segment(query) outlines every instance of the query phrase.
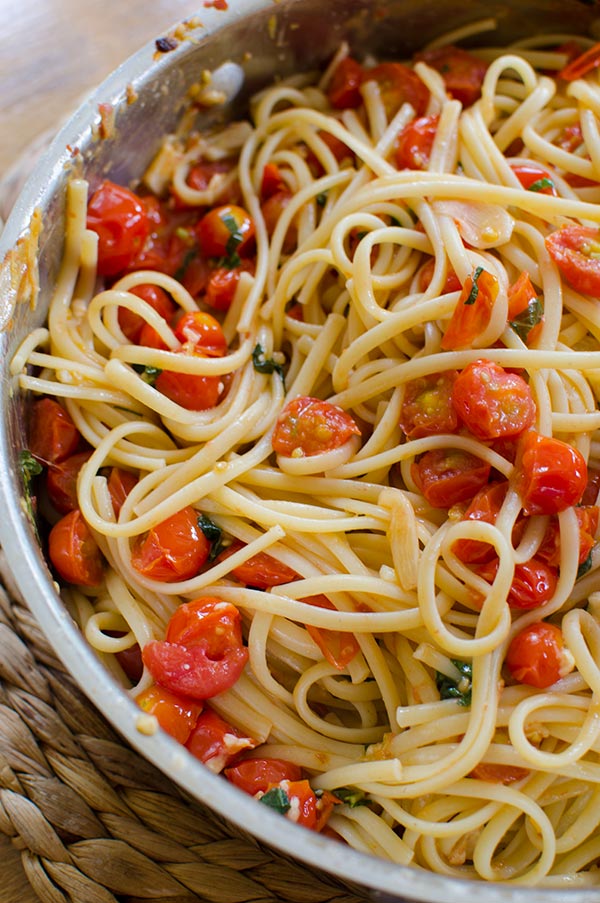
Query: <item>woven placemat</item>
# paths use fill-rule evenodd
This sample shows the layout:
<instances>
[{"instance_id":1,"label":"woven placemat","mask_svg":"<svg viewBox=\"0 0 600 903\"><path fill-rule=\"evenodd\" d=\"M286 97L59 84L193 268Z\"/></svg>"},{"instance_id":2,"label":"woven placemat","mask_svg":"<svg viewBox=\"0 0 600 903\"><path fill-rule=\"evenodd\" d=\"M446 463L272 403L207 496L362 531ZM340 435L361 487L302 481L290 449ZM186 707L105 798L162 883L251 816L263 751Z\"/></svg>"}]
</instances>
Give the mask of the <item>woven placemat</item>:
<instances>
[{"instance_id":1,"label":"woven placemat","mask_svg":"<svg viewBox=\"0 0 600 903\"><path fill-rule=\"evenodd\" d=\"M186 799L181 790L119 738L64 671L35 620L17 592L0 560L0 767L0 829L19 850L27 878L42 903L141 903L152 899L164 903L192 903L198 901L226 903L366 903L367 893L268 849L197 802Z\"/></svg>"}]
</instances>

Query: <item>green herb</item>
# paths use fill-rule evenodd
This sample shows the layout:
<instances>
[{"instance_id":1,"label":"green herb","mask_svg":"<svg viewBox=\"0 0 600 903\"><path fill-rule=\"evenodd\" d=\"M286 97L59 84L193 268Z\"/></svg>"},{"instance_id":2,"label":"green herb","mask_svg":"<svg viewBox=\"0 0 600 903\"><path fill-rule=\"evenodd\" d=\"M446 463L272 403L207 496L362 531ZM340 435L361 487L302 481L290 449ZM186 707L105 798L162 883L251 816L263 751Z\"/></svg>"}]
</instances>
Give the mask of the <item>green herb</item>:
<instances>
[{"instance_id":1,"label":"green herb","mask_svg":"<svg viewBox=\"0 0 600 903\"><path fill-rule=\"evenodd\" d=\"M281 814L285 814L291 809L291 804L288 795L284 789L280 787L275 787L268 791L260 798L260 802L268 806Z\"/></svg>"},{"instance_id":2,"label":"green herb","mask_svg":"<svg viewBox=\"0 0 600 903\"><path fill-rule=\"evenodd\" d=\"M31 453L29 450L25 449L19 453L19 465L21 472L23 483L26 508L31 521L35 525L35 519L34 506L31 488L34 478L42 473L43 467Z\"/></svg>"},{"instance_id":3,"label":"green herb","mask_svg":"<svg viewBox=\"0 0 600 903\"><path fill-rule=\"evenodd\" d=\"M545 189L549 189L553 190L555 187L553 181L547 177L543 177L530 184L527 190L537 192L543 191Z\"/></svg>"},{"instance_id":4,"label":"green herb","mask_svg":"<svg viewBox=\"0 0 600 903\"><path fill-rule=\"evenodd\" d=\"M359 231L356 235L357 240L360 242L368 233L367 231Z\"/></svg>"},{"instance_id":5,"label":"green herb","mask_svg":"<svg viewBox=\"0 0 600 903\"><path fill-rule=\"evenodd\" d=\"M579 566L577 571L576 578L578 580L590 571L592 567L592 553L591 550L587 557Z\"/></svg>"},{"instance_id":6,"label":"green herb","mask_svg":"<svg viewBox=\"0 0 600 903\"><path fill-rule=\"evenodd\" d=\"M543 307L541 298L534 298L529 303L527 308L514 320L508 322L511 327L523 341L525 343L532 328L540 323L543 318Z\"/></svg>"},{"instance_id":7,"label":"green herb","mask_svg":"<svg viewBox=\"0 0 600 903\"><path fill-rule=\"evenodd\" d=\"M400 227L401 225L400 221L395 217L394 216L390 216L390 224L391 226Z\"/></svg>"},{"instance_id":8,"label":"green herb","mask_svg":"<svg viewBox=\"0 0 600 903\"><path fill-rule=\"evenodd\" d=\"M190 248L186 253L183 259L182 263L175 273L174 277L177 281L181 281L185 276L187 270L192 261L194 260L197 254L197 250L194 248Z\"/></svg>"},{"instance_id":9,"label":"green herb","mask_svg":"<svg viewBox=\"0 0 600 903\"><path fill-rule=\"evenodd\" d=\"M337 797L345 804L352 808L369 804L369 800L364 792L356 788L342 787L344 788L337 788L334 792L336 797Z\"/></svg>"},{"instance_id":10,"label":"green herb","mask_svg":"<svg viewBox=\"0 0 600 903\"><path fill-rule=\"evenodd\" d=\"M467 707L471 705L472 681L472 664L459 660L452 660L452 664L457 668L462 677L457 681L439 672L436 672L436 685L440 694L440 699L456 699L459 705Z\"/></svg>"},{"instance_id":11,"label":"green herb","mask_svg":"<svg viewBox=\"0 0 600 903\"><path fill-rule=\"evenodd\" d=\"M221 216L221 220L226 227L230 234L226 246L227 259L230 259L237 256L237 249L244 239L243 235L239 230L235 217L231 213L226 213Z\"/></svg>"},{"instance_id":12,"label":"green herb","mask_svg":"<svg viewBox=\"0 0 600 903\"><path fill-rule=\"evenodd\" d=\"M473 284L470 292L468 298L464 301L465 305L470 305L474 304L478 296L479 290L478 284L478 280L481 275L483 271L483 267L479 266L474 270L472 280Z\"/></svg>"},{"instance_id":13,"label":"green herb","mask_svg":"<svg viewBox=\"0 0 600 903\"><path fill-rule=\"evenodd\" d=\"M285 376L282 366L276 362L273 358L264 358L265 352L263 348L260 344L257 344L252 353L252 359L254 368L257 372L265 374L271 374L277 372L282 380L285 389Z\"/></svg>"},{"instance_id":14,"label":"green herb","mask_svg":"<svg viewBox=\"0 0 600 903\"><path fill-rule=\"evenodd\" d=\"M316 202L318 206L323 207L325 206L327 199L327 192L320 192L316 197Z\"/></svg>"},{"instance_id":15,"label":"green herb","mask_svg":"<svg viewBox=\"0 0 600 903\"><path fill-rule=\"evenodd\" d=\"M156 380L162 372L160 368L146 366L138 364L133 364L133 369L140 374L142 380L151 386L154 386Z\"/></svg>"},{"instance_id":16,"label":"green herb","mask_svg":"<svg viewBox=\"0 0 600 903\"><path fill-rule=\"evenodd\" d=\"M212 561L219 555L223 548L222 539L222 529L208 517L203 514L198 517L198 525L205 537L211 544L211 549L208 557L208 561Z\"/></svg>"}]
</instances>

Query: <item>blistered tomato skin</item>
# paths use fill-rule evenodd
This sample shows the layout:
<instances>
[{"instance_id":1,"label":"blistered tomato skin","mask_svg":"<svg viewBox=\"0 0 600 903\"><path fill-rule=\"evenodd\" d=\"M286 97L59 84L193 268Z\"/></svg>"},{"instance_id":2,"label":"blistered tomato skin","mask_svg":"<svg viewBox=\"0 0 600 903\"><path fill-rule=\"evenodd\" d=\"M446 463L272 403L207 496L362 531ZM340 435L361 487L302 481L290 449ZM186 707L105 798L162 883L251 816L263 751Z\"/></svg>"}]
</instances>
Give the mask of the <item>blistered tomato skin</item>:
<instances>
[{"instance_id":1,"label":"blistered tomato skin","mask_svg":"<svg viewBox=\"0 0 600 903\"><path fill-rule=\"evenodd\" d=\"M518 682L541 689L552 686L563 675L568 672L569 668L564 652L564 645L562 631L558 626L544 621L531 623L514 637L509 646L506 658L506 665L512 677Z\"/></svg>"},{"instance_id":2,"label":"blistered tomato skin","mask_svg":"<svg viewBox=\"0 0 600 903\"><path fill-rule=\"evenodd\" d=\"M556 438L543 436L531 429L522 438L520 444L520 453L517 468L515 484L522 500L523 511L526 515L557 514L579 503L587 486L587 466L583 455L571 445Z\"/></svg>"},{"instance_id":3,"label":"blistered tomato skin","mask_svg":"<svg viewBox=\"0 0 600 903\"><path fill-rule=\"evenodd\" d=\"M98 273L103 276L115 276L128 268L142 247L150 231L147 210L142 200L129 189L106 180L96 190L88 202L87 227L98 234Z\"/></svg>"},{"instance_id":4,"label":"blistered tomato skin","mask_svg":"<svg viewBox=\"0 0 600 903\"><path fill-rule=\"evenodd\" d=\"M339 407L328 402L308 396L298 396L286 405L278 417L272 437L272 447L276 453L286 456L293 456L298 453L302 456L310 456L327 452L342 446L354 435L360 435L360 430L353 418Z\"/></svg>"},{"instance_id":5,"label":"blistered tomato skin","mask_svg":"<svg viewBox=\"0 0 600 903\"><path fill-rule=\"evenodd\" d=\"M536 413L536 406L529 386L522 377L517 374L508 372L490 360L480 359L467 366L459 375L454 384L452 399L454 407L461 422L479 439L488 440L513 437L518 435L533 424Z\"/></svg>"}]
</instances>

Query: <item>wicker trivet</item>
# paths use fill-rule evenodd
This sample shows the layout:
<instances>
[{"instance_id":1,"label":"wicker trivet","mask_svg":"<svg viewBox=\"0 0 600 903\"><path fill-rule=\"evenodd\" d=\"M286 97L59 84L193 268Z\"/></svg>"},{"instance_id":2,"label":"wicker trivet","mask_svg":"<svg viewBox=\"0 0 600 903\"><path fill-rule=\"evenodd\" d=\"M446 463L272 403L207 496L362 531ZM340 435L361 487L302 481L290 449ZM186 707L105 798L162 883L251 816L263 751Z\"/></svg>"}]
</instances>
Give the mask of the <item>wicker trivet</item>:
<instances>
[{"instance_id":1,"label":"wicker trivet","mask_svg":"<svg viewBox=\"0 0 600 903\"><path fill-rule=\"evenodd\" d=\"M368 894L293 861L263 846L195 801L187 801L181 791L161 773L123 742L75 685L53 653L39 627L4 572L4 585L0 584L0 828L19 850L27 878L42 903L133 903L155 899L161 903L191 903L198 900L219 903L365 903Z\"/></svg>"}]
</instances>

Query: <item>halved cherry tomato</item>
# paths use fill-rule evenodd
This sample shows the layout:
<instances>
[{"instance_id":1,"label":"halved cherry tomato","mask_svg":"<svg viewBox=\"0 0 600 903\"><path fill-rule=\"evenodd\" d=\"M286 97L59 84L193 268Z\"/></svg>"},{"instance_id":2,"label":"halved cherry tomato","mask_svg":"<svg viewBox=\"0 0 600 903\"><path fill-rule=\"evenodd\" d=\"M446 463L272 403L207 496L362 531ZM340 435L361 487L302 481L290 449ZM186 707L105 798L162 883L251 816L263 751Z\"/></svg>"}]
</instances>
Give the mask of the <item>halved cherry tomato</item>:
<instances>
[{"instance_id":1,"label":"halved cherry tomato","mask_svg":"<svg viewBox=\"0 0 600 903\"><path fill-rule=\"evenodd\" d=\"M277 165L273 163L267 163L264 167L261 181L260 192L261 199L265 200L286 187L286 184Z\"/></svg>"},{"instance_id":2,"label":"halved cherry tomato","mask_svg":"<svg viewBox=\"0 0 600 903\"><path fill-rule=\"evenodd\" d=\"M436 115L416 118L410 121L399 133L396 146L396 164L399 169L425 170L429 164L433 142L436 135L440 117Z\"/></svg>"},{"instance_id":3,"label":"halved cherry tomato","mask_svg":"<svg viewBox=\"0 0 600 903\"><path fill-rule=\"evenodd\" d=\"M575 224L560 227L545 238L546 248L562 274L567 281L576 291L590 295L595 298L600 298L600 230L586 226Z\"/></svg>"},{"instance_id":4,"label":"halved cherry tomato","mask_svg":"<svg viewBox=\"0 0 600 903\"><path fill-rule=\"evenodd\" d=\"M190 753L202 762L214 773L219 773L237 757L244 749L252 749L257 745L257 741L245 735L218 715L212 708L206 707L198 719L190 735L185 744Z\"/></svg>"},{"instance_id":5,"label":"halved cherry tomato","mask_svg":"<svg viewBox=\"0 0 600 903\"><path fill-rule=\"evenodd\" d=\"M495 276L478 266L472 276L467 277L442 340L441 344L442 350L455 350L471 347L474 340L478 338L488 326L499 289L498 281Z\"/></svg>"},{"instance_id":6,"label":"halved cherry tomato","mask_svg":"<svg viewBox=\"0 0 600 903\"><path fill-rule=\"evenodd\" d=\"M478 439L488 440L519 435L532 424L535 418L536 409L530 387L520 375L506 371L494 362L484 359L478 359L466 367L458 376L454 384L452 401L459 418Z\"/></svg>"},{"instance_id":7,"label":"halved cherry tomato","mask_svg":"<svg viewBox=\"0 0 600 903\"><path fill-rule=\"evenodd\" d=\"M552 598L556 590L558 579L557 569L539 558L533 558L526 562L515 565L513 580L507 596L509 606L516 609L527 610L542 606ZM498 558L477 566L477 573L489 582L493 582L498 568Z\"/></svg>"},{"instance_id":8,"label":"halved cherry tomato","mask_svg":"<svg viewBox=\"0 0 600 903\"><path fill-rule=\"evenodd\" d=\"M159 286L148 284L132 287L129 291L142 299L168 322L170 321L177 309L170 296ZM132 344L140 344L140 334L146 322L141 316L124 307L120 307L118 313L118 322L122 331Z\"/></svg>"},{"instance_id":9,"label":"halved cherry tomato","mask_svg":"<svg viewBox=\"0 0 600 903\"><path fill-rule=\"evenodd\" d=\"M322 653L327 662L339 670L344 670L359 652L360 647L353 633L325 628L318 628L311 625L306 625L307 631ZM330 610L337 610L332 603L324 594L309 596L301 600L306 603Z\"/></svg>"},{"instance_id":10,"label":"halved cherry tomato","mask_svg":"<svg viewBox=\"0 0 600 903\"><path fill-rule=\"evenodd\" d=\"M528 515L547 514L556 514L579 503L587 484L587 466L584 458L578 450L559 439L543 436L534 431L528 431L522 438L516 476L516 487L521 497L524 513Z\"/></svg>"},{"instance_id":11,"label":"halved cherry tomato","mask_svg":"<svg viewBox=\"0 0 600 903\"><path fill-rule=\"evenodd\" d=\"M579 78L583 78L587 74L600 66L600 43L597 43L571 61L558 73L558 77L568 81L573 81Z\"/></svg>"},{"instance_id":12,"label":"halved cherry tomato","mask_svg":"<svg viewBox=\"0 0 600 903\"><path fill-rule=\"evenodd\" d=\"M454 383L458 374L454 369L410 380L406 385L402 404L399 425L409 440L444 433L454 433L458 426L458 418L452 402L452 394Z\"/></svg>"},{"instance_id":13,"label":"halved cherry tomato","mask_svg":"<svg viewBox=\"0 0 600 903\"><path fill-rule=\"evenodd\" d=\"M491 763L481 762L470 772L469 777L480 780L492 783L501 783L507 785L525 779L530 773L529 769L497 763Z\"/></svg>"},{"instance_id":14,"label":"halved cherry tomato","mask_svg":"<svg viewBox=\"0 0 600 903\"><path fill-rule=\"evenodd\" d=\"M171 735L175 740L182 744L186 743L202 711L202 703L180 696L161 686L154 684L136 696L137 705L146 713L155 716L161 728Z\"/></svg>"},{"instance_id":15,"label":"halved cherry tomato","mask_svg":"<svg viewBox=\"0 0 600 903\"><path fill-rule=\"evenodd\" d=\"M50 500L57 511L64 515L78 507L77 488L78 477L82 466L93 453L89 450L77 453L48 468L46 482L46 486Z\"/></svg>"},{"instance_id":16,"label":"halved cherry tomato","mask_svg":"<svg viewBox=\"0 0 600 903\"><path fill-rule=\"evenodd\" d=\"M237 254L242 256L250 252L255 232L254 221L247 211L237 205L227 204L212 209L201 218L195 228L196 233L202 253L206 257L226 257L230 258Z\"/></svg>"},{"instance_id":17,"label":"halved cherry tomato","mask_svg":"<svg viewBox=\"0 0 600 903\"><path fill-rule=\"evenodd\" d=\"M416 55L414 61L422 61L439 72L444 79L446 90L451 97L460 101L465 108L471 105L480 97L481 88L487 69L486 63L460 47L449 45L425 51Z\"/></svg>"},{"instance_id":18,"label":"halved cherry tomato","mask_svg":"<svg viewBox=\"0 0 600 903\"><path fill-rule=\"evenodd\" d=\"M502 506L508 490L508 481L502 482L492 483L480 490L474 497L463 515L462 520L474 520L495 525L497 516ZM479 540L467 539L459 539L452 545L452 551L463 563L484 563L493 559L496 554L494 547L490 543ZM513 532L513 544L515 541L514 530Z\"/></svg>"},{"instance_id":19,"label":"halved cherry tomato","mask_svg":"<svg viewBox=\"0 0 600 903\"><path fill-rule=\"evenodd\" d=\"M61 578L70 583L85 586L96 586L102 582L104 567L104 559L93 535L80 510L77 508L67 514L54 525L49 535L48 555L53 565Z\"/></svg>"},{"instance_id":20,"label":"halved cherry tomato","mask_svg":"<svg viewBox=\"0 0 600 903\"><path fill-rule=\"evenodd\" d=\"M596 542L600 510L597 506L578 506L574 508L579 527L579 557L578 561L580 565L585 562ZM560 529L556 517L552 517L544 535L542 542L536 555L555 567L560 566Z\"/></svg>"},{"instance_id":21,"label":"halved cherry tomato","mask_svg":"<svg viewBox=\"0 0 600 903\"><path fill-rule=\"evenodd\" d=\"M165 641L150 642L143 648L143 661L156 682L172 691L197 700L209 699L233 686L240 676L248 659L248 649L242 644L241 617L236 607L213 597L202 597L191 602L182 604L175 612L168 626Z\"/></svg>"},{"instance_id":22,"label":"halved cherry tomato","mask_svg":"<svg viewBox=\"0 0 600 903\"><path fill-rule=\"evenodd\" d=\"M562 631L556 625L539 620L527 626L513 638L509 646L506 658L506 664L511 675L517 682L543 689L552 685L571 669L565 655Z\"/></svg>"},{"instance_id":23,"label":"halved cherry tomato","mask_svg":"<svg viewBox=\"0 0 600 903\"><path fill-rule=\"evenodd\" d=\"M227 341L220 324L213 316L206 312L200 311L193 311L185 314L179 321L174 330L175 335L182 344L190 343L208 357L221 357L227 352Z\"/></svg>"},{"instance_id":24,"label":"halved cherry tomato","mask_svg":"<svg viewBox=\"0 0 600 903\"><path fill-rule=\"evenodd\" d=\"M225 769L225 777L232 783L240 789L252 796L266 792L269 786L276 785L286 780L293 782L302 780L302 769L294 763L280 759L270 758L251 758Z\"/></svg>"},{"instance_id":25,"label":"halved cherry tomato","mask_svg":"<svg viewBox=\"0 0 600 903\"><path fill-rule=\"evenodd\" d=\"M222 388L222 380L220 376L200 375L167 370L163 370L157 377L154 384L157 390L174 402L187 410L198 411L210 409L217 404ZM205 358L205 355L192 352L196 356ZM176 353L187 353L183 350Z\"/></svg>"},{"instance_id":26,"label":"halved cherry tomato","mask_svg":"<svg viewBox=\"0 0 600 903\"><path fill-rule=\"evenodd\" d=\"M434 507L449 508L458 503L471 500L480 489L488 482L491 466L479 458L461 450L449 449L434 449L425 453L411 468L412 477L428 503Z\"/></svg>"},{"instance_id":27,"label":"halved cherry tomato","mask_svg":"<svg viewBox=\"0 0 600 903\"><path fill-rule=\"evenodd\" d=\"M273 449L279 454L292 457L299 450L301 455L310 456L330 451L342 446L354 435L360 435L360 430L353 418L337 405L308 396L298 396L287 404L278 417L273 434L272 441Z\"/></svg>"},{"instance_id":28,"label":"halved cherry tomato","mask_svg":"<svg viewBox=\"0 0 600 903\"><path fill-rule=\"evenodd\" d=\"M146 577L163 582L173 582L188 579L196 575L208 558L211 546L198 524L198 513L193 507L188 506L155 526L147 533L137 537L133 544L131 561L133 568Z\"/></svg>"},{"instance_id":29,"label":"halved cherry tomato","mask_svg":"<svg viewBox=\"0 0 600 903\"><path fill-rule=\"evenodd\" d=\"M137 483L138 479L132 472L119 467L112 467L109 474L107 482L107 486L111 499L115 516L118 518L122 505L129 493Z\"/></svg>"},{"instance_id":30,"label":"halved cherry tomato","mask_svg":"<svg viewBox=\"0 0 600 903\"><path fill-rule=\"evenodd\" d=\"M241 274L247 268L243 266L228 267L224 266L214 268L211 272L206 286L206 290L203 301L214 310L224 311L228 310L234 300Z\"/></svg>"},{"instance_id":31,"label":"halved cherry tomato","mask_svg":"<svg viewBox=\"0 0 600 903\"><path fill-rule=\"evenodd\" d=\"M265 552L259 552L240 565L230 571L236 579L248 586L260 589L268 589L297 579L299 575L295 571ZM219 555L218 561L225 560L245 545L241 541L235 540Z\"/></svg>"},{"instance_id":32,"label":"halved cherry tomato","mask_svg":"<svg viewBox=\"0 0 600 903\"><path fill-rule=\"evenodd\" d=\"M427 262L421 269L419 275L419 290L423 292L429 287L432 279L435 266L435 262L434 258L430 258ZM462 291L462 285L458 277L453 269L449 268L447 272L444 288L442 293L448 293L456 291Z\"/></svg>"},{"instance_id":33,"label":"halved cherry tomato","mask_svg":"<svg viewBox=\"0 0 600 903\"><path fill-rule=\"evenodd\" d=\"M360 87L362 82L363 66L351 57L344 57L336 67L331 79L327 92L330 103L336 109L358 108L362 102Z\"/></svg>"},{"instance_id":34,"label":"halved cherry tomato","mask_svg":"<svg viewBox=\"0 0 600 903\"><path fill-rule=\"evenodd\" d=\"M127 269L137 253L142 247L150 231L146 207L141 199L127 188L106 180L95 191L89 201L87 212L87 228L98 233L98 274L105 276L113 276Z\"/></svg>"},{"instance_id":35,"label":"halved cherry tomato","mask_svg":"<svg viewBox=\"0 0 600 903\"><path fill-rule=\"evenodd\" d=\"M268 235L272 236L280 217L294 195L287 187L273 194L262 204L261 209ZM296 246L297 242L297 229L292 220L284 238L282 251L287 254L292 252Z\"/></svg>"},{"instance_id":36,"label":"halved cherry tomato","mask_svg":"<svg viewBox=\"0 0 600 903\"><path fill-rule=\"evenodd\" d=\"M429 100L429 90L414 71L404 64L393 62L386 62L364 71L362 79L363 83L373 81L378 83L380 94L388 119L392 118L404 103L409 103L413 108L417 117L423 116Z\"/></svg>"},{"instance_id":37,"label":"halved cherry tomato","mask_svg":"<svg viewBox=\"0 0 600 903\"><path fill-rule=\"evenodd\" d=\"M512 321L527 309L531 301L536 300L537 294L533 286L529 275L526 271L522 271L515 283L511 284L508 289L508 307L507 318Z\"/></svg>"},{"instance_id":38,"label":"halved cherry tomato","mask_svg":"<svg viewBox=\"0 0 600 903\"><path fill-rule=\"evenodd\" d=\"M276 786L282 789L286 794L290 804L290 809L285 815L291 820L300 825L311 830L316 829L317 819L317 798L308 781L309 780L291 781L286 780ZM268 789L275 789L271 787Z\"/></svg>"},{"instance_id":39,"label":"halved cherry tomato","mask_svg":"<svg viewBox=\"0 0 600 903\"><path fill-rule=\"evenodd\" d=\"M76 451L80 443L81 436L67 411L56 401L50 398L43 398L34 402L31 409L29 435L28 441L30 453L42 464L57 464L69 457Z\"/></svg>"},{"instance_id":40,"label":"halved cherry tomato","mask_svg":"<svg viewBox=\"0 0 600 903\"><path fill-rule=\"evenodd\" d=\"M526 164L511 164L510 167L523 187L527 190L534 191L541 194L557 196L557 191L551 176L547 171L534 165Z\"/></svg>"}]
</instances>

